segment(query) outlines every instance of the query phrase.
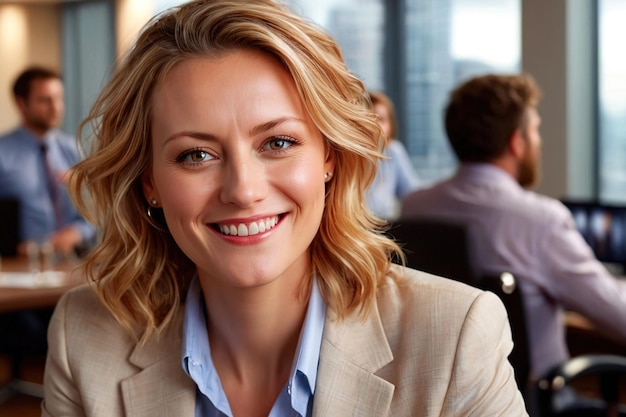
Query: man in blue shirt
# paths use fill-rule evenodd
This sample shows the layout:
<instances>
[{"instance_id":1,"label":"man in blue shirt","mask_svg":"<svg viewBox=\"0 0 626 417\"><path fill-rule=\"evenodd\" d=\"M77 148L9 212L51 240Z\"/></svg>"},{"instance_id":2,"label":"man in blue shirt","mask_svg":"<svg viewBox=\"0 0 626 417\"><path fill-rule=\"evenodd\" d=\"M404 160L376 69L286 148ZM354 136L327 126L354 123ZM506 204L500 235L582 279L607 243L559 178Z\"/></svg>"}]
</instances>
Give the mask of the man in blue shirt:
<instances>
[{"instance_id":1,"label":"man in blue shirt","mask_svg":"<svg viewBox=\"0 0 626 417\"><path fill-rule=\"evenodd\" d=\"M34 241L40 245L48 241L55 253L64 257L75 253L80 255L89 245L95 234L95 229L80 216L70 200L66 187L67 173L80 159L75 138L58 130L64 115L63 85L59 74L49 69L34 67L26 70L19 75L13 86L13 93L21 119L21 126L0 137L0 198L15 199L19 204L19 243L16 249L19 254L27 253L27 242ZM41 309L9 313L0 315L0 347L5 351L26 354L43 354L46 350L46 332L52 309Z\"/></svg>"},{"instance_id":2,"label":"man in blue shirt","mask_svg":"<svg viewBox=\"0 0 626 417\"><path fill-rule=\"evenodd\" d=\"M94 238L95 230L77 212L70 199L66 189L67 173L80 158L75 139L58 129L64 116L63 85L59 74L49 69L34 67L26 70L19 75L13 86L13 93L21 118L21 126L0 138L0 198L13 198L19 200L20 210L20 242L17 252L26 253L26 241L50 242L57 254L66 255L85 249Z\"/></svg>"}]
</instances>

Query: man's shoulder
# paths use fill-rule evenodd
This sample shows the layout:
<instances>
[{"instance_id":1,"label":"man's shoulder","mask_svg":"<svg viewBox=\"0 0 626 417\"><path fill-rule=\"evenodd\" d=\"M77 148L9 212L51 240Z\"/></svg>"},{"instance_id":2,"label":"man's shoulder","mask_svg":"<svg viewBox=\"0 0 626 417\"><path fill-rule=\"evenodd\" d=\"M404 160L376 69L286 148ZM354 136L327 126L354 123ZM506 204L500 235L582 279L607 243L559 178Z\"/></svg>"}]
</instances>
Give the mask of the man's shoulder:
<instances>
[{"instance_id":1,"label":"man's shoulder","mask_svg":"<svg viewBox=\"0 0 626 417\"><path fill-rule=\"evenodd\" d=\"M435 208L445 208L446 212L471 210L474 212L478 210L495 213L505 211L511 216L516 216L541 221L570 216L568 209L558 200L552 197L521 188L495 187L484 193L477 191L465 190L451 178L441 182L431 187L411 192L403 201L403 212L408 216L425 212Z\"/></svg>"},{"instance_id":2,"label":"man's shoulder","mask_svg":"<svg viewBox=\"0 0 626 417\"><path fill-rule=\"evenodd\" d=\"M68 140L75 141L76 139L76 137L65 131L60 129L55 129L53 132L55 136L63 140Z\"/></svg>"},{"instance_id":3,"label":"man's shoulder","mask_svg":"<svg viewBox=\"0 0 626 417\"><path fill-rule=\"evenodd\" d=\"M19 138L21 131L22 130L18 128L5 132L1 133L0 136L0 145L2 146L6 146Z\"/></svg>"},{"instance_id":4,"label":"man's shoulder","mask_svg":"<svg viewBox=\"0 0 626 417\"><path fill-rule=\"evenodd\" d=\"M55 130L51 132L51 137L57 142L63 146L71 146L75 148L77 143L76 137L66 132L59 129L55 129Z\"/></svg>"},{"instance_id":5,"label":"man's shoulder","mask_svg":"<svg viewBox=\"0 0 626 417\"><path fill-rule=\"evenodd\" d=\"M519 196L519 198L511 202L511 209L529 217L538 217L537 220L544 219L544 220L558 218L563 218L571 215L570 213L563 203L552 197L528 190L524 190Z\"/></svg>"},{"instance_id":6,"label":"man's shoulder","mask_svg":"<svg viewBox=\"0 0 626 417\"><path fill-rule=\"evenodd\" d=\"M72 165L79 161L80 158L79 153L79 147L76 138L63 131L57 129L51 133L51 138L55 144L62 153L69 164Z\"/></svg>"},{"instance_id":7,"label":"man's shoulder","mask_svg":"<svg viewBox=\"0 0 626 417\"><path fill-rule=\"evenodd\" d=\"M415 190L405 196L402 201L402 213L410 215L421 210L419 209L424 207L424 203L434 203L439 201L447 192L450 187L451 179L447 179L438 183Z\"/></svg>"}]
</instances>

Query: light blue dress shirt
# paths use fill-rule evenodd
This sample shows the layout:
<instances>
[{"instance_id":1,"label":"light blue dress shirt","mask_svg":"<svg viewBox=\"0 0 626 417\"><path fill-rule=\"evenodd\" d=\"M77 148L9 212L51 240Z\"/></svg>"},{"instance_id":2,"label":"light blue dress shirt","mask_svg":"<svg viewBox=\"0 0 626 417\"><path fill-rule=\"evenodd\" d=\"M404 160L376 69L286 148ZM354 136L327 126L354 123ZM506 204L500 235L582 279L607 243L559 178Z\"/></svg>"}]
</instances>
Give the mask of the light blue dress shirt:
<instances>
[{"instance_id":1,"label":"light blue dress shirt","mask_svg":"<svg viewBox=\"0 0 626 417\"><path fill-rule=\"evenodd\" d=\"M84 241L89 241L95 236L95 229L80 216L72 203L64 183L56 180L56 188L61 210L61 224L57 225L54 206L50 197L45 166L42 159L41 144L47 145L48 160L53 172L64 173L79 161L80 157L75 139L59 130L52 130L43 138L43 142L27 129L22 127L0 137L0 197L18 199L20 206L20 240L41 239L61 228L71 225L78 227Z\"/></svg>"},{"instance_id":2,"label":"light blue dress shirt","mask_svg":"<svg viewBox=\"0 0 626 417\"><path fill-rule=\"evenodd\" d=\"M477 265L482 273L513 272L524 295L526 315L530 325L529 334L533 371L540 376L569 357L562 314L564 309L579 312L622 341L626 342L626 280L615 279L595 257L591 249L576 228L572 215L560 201L522 188L511 175L494 165L483 163L464 163L454 176L430 188L417 191L405 197L401 218L430 217L448 219L468 225L472 239L472 246Z\"/></svg>"},{"instance_id":3,"label":"light blue dress shirt","mask_svg":"<svg viewBox=\"0 0 626 417\"><path fill-rule=\"evenodd\" d=\"M196 417L232 417L232 412L211 357L210 345L206 328L206 317L203 305L203 295L197 276L190 285L186 301L183 328L183 348L182 365L185 372L193 379L197 386ZM292 370L288 382L279 395L268 417L311 417L320 351L326 311L326 307L314 279L305 319L300 337Z\"/></svg>"},{"instance_id":4,"label":"light blue dress shirt","mask_svg":"<svg viewBox=\"0 0 626 417\"><path fill-rule=\"evenodd\" d=\"M402 143L397 140L391 140L384 149L383 154L387 159L378 162L376 175L370 187L366 193L366 201L371 211L381 218L391 220L397 217L399 210L399 202L404 196L418 188L420 184L419 179L414 169L405 147Z\"/></svg>"}]
</instances>

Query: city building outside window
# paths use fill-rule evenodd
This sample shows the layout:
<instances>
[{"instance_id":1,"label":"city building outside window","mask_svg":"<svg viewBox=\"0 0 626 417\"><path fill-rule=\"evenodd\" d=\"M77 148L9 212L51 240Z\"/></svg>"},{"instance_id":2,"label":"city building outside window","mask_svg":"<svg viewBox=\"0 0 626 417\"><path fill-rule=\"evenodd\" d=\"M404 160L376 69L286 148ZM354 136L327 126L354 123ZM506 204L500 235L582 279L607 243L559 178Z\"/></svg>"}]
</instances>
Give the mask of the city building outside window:
<instances>
[{"instance_id":1,"label":"city building outside window","mask_svg":"<svg viewBox=\"0 0 626 417\"><path fill-rule=\"evenodd\" d=\"M399 113L400 135L398 139L404 142L411 156L416 169L423 181L431 183L451 175L456 166L456 161L448 145L443 128L443 108L452 88L470 76L489 72L514 73L519 71L521 51L521 0L318 0L314 2L305 0L281 0L284 4L321 25L338 40L350 69L363 80L368 89L383 90L392 97ZM401 28L397 25L385 22L401 22Z\"/></svg>"},{"instance_id":2,"label":"city building outside window","mask_svg":"<svg viewBox=\"0 0 626 417\"><path fill-rule=\"evenodd\" d=\"M598 70L599 78L599 136L598 140L599 154L599 198L603 203L626 204L626 56L623 44L626 37L626 3L622 0L600 0L598 14L599 66Z\"/></svg>"}]
</instances>

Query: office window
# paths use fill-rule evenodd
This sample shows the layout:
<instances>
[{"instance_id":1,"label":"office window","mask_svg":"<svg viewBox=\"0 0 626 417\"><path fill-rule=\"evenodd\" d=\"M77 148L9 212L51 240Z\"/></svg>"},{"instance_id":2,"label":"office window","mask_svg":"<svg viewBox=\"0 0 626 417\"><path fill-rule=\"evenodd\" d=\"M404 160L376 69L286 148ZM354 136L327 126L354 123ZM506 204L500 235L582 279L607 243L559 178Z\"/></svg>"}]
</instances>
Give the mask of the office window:
<instances>
[{"instance_id":1,"label":"office window","mask_svg":"<svg viewBox=\"0 0 626 417\"><path fill-rule=\"evenodd\" d=\"M321 26L331 34L340 45L348 67L371 89L384 89L384 68L383 45L385 33L384 26L384 5L383 0L320 0L315 2L304 0L281 0L281 2L297 13L310 19Z\"/></svg>"},{"instance_id":2,"label":"office window","mask_svg":"<svg viewBox=\"0 0 626 417\"><path fill-rule=\"evenodd\" d=\"M113 63L115 58L115 48L114 39L112 35L114 24L114 12L112 3L107 0L94 0L87 2L69 2L63 5L62 12L63 19L62 34L62 57L65 94L65 115L63 127L67 132L75 133L79 125L86 117L101 89L110 77ZM88 137L91 132L91 126L85 126L82 137Z\"/></svg>"},{"instance_id":3,"label":"office window","mask_svg":"<svg viewBox=\"0 0 626 417\"><path fill-rule=\"evenodd\" d=\"M404 52L406 56L406 103L402 117L404 124L404 140L420 175L427 182L437 181L452 174L456 166L456 161L447 141L443 124L443 111L451 89L469 77L490 72L509 73L518 72L520 66L521 42L520 0L406 0L404 18L406 37Z\"/></svg>"},{"instance_id":4,"label":"office window","mask_svg":"<svg viewBox=\"0 0 626 417\"><path fill-rule=\"evenodd\" d=\"M177 6L188 1L189 0L152 0L153 6L152 4L154 14L157 14L168 9L172 7Z\"/></svg>"},{"instance_id":5,"label":"office window","mask_svg":"<svg viewBox=\"0 0 626 417\"><path fill-rule=\"evenodd\" d=\"M367 88L384 90L389 94L398 110L401 140L405 143L420 176L424 182L433 182L451 174L457 163L446 141L443 125L443 108L450 90L461 81L471 76L489 72L513 73L519 71L521 51L521 0L329 0L314 2L303 0L282 0L292 9L322 25L339 41L350 69L364 80Z\"/></svg>"},{"instance_id":6,"label":"office window","mask_svg":"<svg viewBox=\"0 0 626 417\"><path fill-rule=\"evenodd\" d=\"M602 201L610 203L626 203L626 56L624 52L623 43L626 38L626 3L622 0L599 0L598 26L599 46L599 145L599 197Z\"/></svg>"}]
</instances>

